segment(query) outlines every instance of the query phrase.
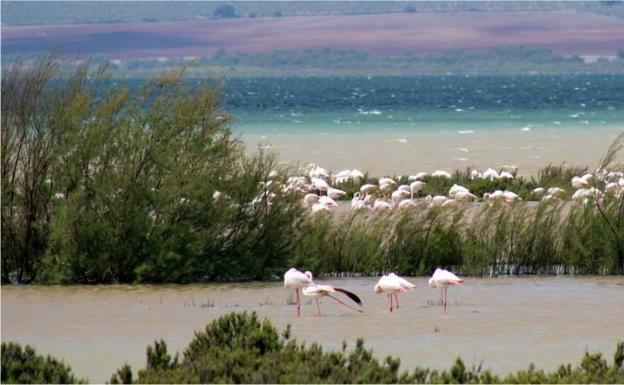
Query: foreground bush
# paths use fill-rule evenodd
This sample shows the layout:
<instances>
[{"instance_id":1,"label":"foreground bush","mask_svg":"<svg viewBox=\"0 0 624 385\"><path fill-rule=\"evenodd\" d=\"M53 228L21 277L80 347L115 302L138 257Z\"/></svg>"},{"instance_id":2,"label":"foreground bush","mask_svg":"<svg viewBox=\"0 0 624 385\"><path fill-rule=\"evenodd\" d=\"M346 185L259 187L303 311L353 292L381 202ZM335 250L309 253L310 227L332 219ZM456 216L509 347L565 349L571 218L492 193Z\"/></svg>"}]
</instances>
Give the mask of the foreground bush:
<instances>
[{"instance_id":1,"label":"foreground bush","mask_svg":"<svg viewBox=\"0 0 624 385\"><path fill-rule=\"evenodd\" d=\"M562 365L553 372L538 371L532 363L528 369L500 377L478 367L467 368L461 359L457 358L453 366L448 370L441 371L419 368L409 371L400 371L400 359L389 356L380 361L374 357L371 349L365 349L363 339L358 339L354 349L348 350L345 343L340 351L325 351L317 344L306 345L290 338L290 327L281 335L268 319L260 320L255 312L250 314L244 313L228 313L211 322L204 331L197 333L180 358L177 354L173 357L168 353L165 341L157 341L147 348L147 366L135 375L129 365L125 365L112 376L111 383L622 383L624 379L624 342L618 342L612 365L598 353L585 353L579 365ZM2 383L68 383L87 382L74 376L70 368L54 358L38 356L30 346L23 348L17 343L2 343Z\"/></svg>"},{"instance_id":2,"label":"foreground bush","mask_svg":"<svg viewBox=\"0 0 624 385\"><path fill-rule=\"evenodd\" d=\"M49 356L44 357L37 354L33 348L27 345L23 348L18 344L10 342L8 343L3 342L1 345L1 383L84 383L88 381L75 377L72 373L69 367L58 360Z\"/></svg>"},{"instance_id":3,"label":"foreground bush","mask_svg":"<svg viewBox=\"0 0 624 385\"><path fill-rule=\"evenodd\" d=\"M130 367L126 365L111 377L112 383L234 383L488 383L621 383L624 379L624 341L618 344L613 364L609 365L600 353L586 353L579 366L561 365L556 371L549 373L537 369L532 364L527 370L501 377L480 368L467 368L459 357L449 371L442 371L417 368L411 372L400 370L400 359L388 356L382 362L373 357L372 350L365 348L363 340L358 338L355 348L349 351L344 343L341 351L325 351L317 344L306 345L291 339L288 327L281 337L276 328L267 320L261 321L255 312L250 314L244 313L232 313L225 315L209 324L204 331L197 334L180 359L177 355L173 358L168 354L166 344L162 341L157 341L147 349L147 367L134 376Z\"/></svg>"}]
</instances>

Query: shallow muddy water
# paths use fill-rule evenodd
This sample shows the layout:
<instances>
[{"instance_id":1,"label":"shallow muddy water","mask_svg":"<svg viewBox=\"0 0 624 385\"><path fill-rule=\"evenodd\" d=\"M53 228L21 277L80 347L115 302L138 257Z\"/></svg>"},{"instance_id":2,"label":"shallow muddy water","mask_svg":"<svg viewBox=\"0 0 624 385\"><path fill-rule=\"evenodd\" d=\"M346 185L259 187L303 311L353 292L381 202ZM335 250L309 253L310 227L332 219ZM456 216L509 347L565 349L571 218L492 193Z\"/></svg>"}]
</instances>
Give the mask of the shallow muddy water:
<instances>
[{"instance_id":1,"label":"shallow muddy water","mask_svg":"<svg viewBox=\"0 0 624 385\"><path fill-rule=\"evenodd\" d=\"M200 330L211 320L229 311L256 310L261 316L271 318L281 330L290 322L294 336L309 342L318 342L328 348L339 349L344 339L352 346L360 335L378 358L390 354L400 356L403 369L411 369L416 365L442 369L450 367L456 356L461 355L468 366L481 364L501 374L523 368L533 361L539 368L552 369L562 362L577 363L585 350L600 351L611 361L616 341L624 339L624 277L572 277L467 279L464 286L448 289L448 313L435 304L439 299L440 291L428 288L425 277L410 279L418 286L414 291L399 296L401 308L390 314L386 311L385 296L372 293L376 278L327 279L322 282L345 288L358 294L364 302L364 314L357 313L328 299L321 301L322 317L316 317L316 308L309 300L302 306L302 317L297 320L295 306L286 305L295 293L282 288L282 282L214 285L158 286L2 286L2 340L31 344L40 352L62 357L77 374L98 382L108 381L112 373L126 362L136 369L145 367L145 347L155 339L163 338L171 351L180 351L189 343L195 330Z\"/></svg>"}]
</instances>

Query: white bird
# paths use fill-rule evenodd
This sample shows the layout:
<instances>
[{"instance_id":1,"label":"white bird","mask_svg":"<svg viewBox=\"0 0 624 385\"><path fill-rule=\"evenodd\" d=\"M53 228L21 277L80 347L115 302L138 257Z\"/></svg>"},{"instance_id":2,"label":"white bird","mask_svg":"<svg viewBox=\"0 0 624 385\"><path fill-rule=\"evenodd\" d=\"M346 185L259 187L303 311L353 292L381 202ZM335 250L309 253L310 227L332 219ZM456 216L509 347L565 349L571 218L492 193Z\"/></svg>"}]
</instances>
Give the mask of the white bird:
<instances>
[{"instance_id":1,"label":"white bird","mask_svg":"<svg viewBox=\"0 0 624 385\"><path fill-rule=\"evenodd\" d=\"M427 183L417 180L411 183L410 182L410 186L411 198L413 199L415 195L419 195L420 193L424 188L426 184Z\"/></svg>"},{"instance_id":2,"label":"white bird","mask_svg":"<svg viewBox=\"0 0 624 385\"><path fill-rule=\"evenodd\" d=\"M534 189L533 188L532 193L538 196L540 196L544 194L545 190L543 187L538 187Z\"/></svg>"},{"instance_id":3,"label":"white bird","mask_svg":"<svg viewBox=\"0 0 624 385\"><path fill-rule=\"evenodd\" d=\"M324 168L319 167L315 164L314 163L310 163L306 168L306 170L310 179L315 178L329 179L330 175Z\"/></svg>"},{"instance_id":4,"label":"white bird","mask_svg":"<svg viewBox=\"0 0 624 385\"><path fill-rule=\"evenodd\" d=\"M491 180L500 178L499 177L499 175L497 171L491 168L489 168L484 172L482 174L482 178Z\"/></svg>"},{"instance_id":5,"label":"white bird","mask_svg":"<svg viewBox=\"0 0 624 385\"><path fill-rule=\"evenodd\" d=\"M331 293L337 292L342 293L346 295L352 300L360 306L362 306L362 302L358 296L353 293L346 290L329 285L324 285L312 284L303 288L302 291L303 295L308 296L314 298L317 306L317 315L320 316L321 315L320 310L319 299L324 296L331 298L343 305L361 313L363 312L362 309L355 308L347 304L335 297Z\"/></svg>"},{"instance_id":6,"label":"white bird","mask_svg":"<svg viewBox=\"0 0 624 385\"><path fill-rule=\"evenodd\" d=\"M311 210L312 213L316 213L321 212L330 211L330 207L320 203L316 203L312 205Z\"/></svg>"},{"instance_id":7,"label":"white bird","mask_svg":"<svg viewBox=\"0 0 624 385\"><path fill-rule=\"evenodd\" d=\"M405 185L401 185L396 189L402 191L408 194L408 195L411 194L411 189L409 185L407 185L403 184Z\"/></svg>"},{"instance_id":8,"label":"white bird","mask_svg":"<svg viewBox=\"0 0 624 385\"><path fill-rule=\"evenodd\" d=\"M432 207L440 207L449 199L445 196L437 195L438 196L431 197L430 195L425 198L426 202L428 202L431 208Z\"/></svg>"},{"instance_id":9,"label":"white bird","mask_svg":"<svg viewBox=\"0 0 624 385\"><path fill-rule=\"evenodd\" d=\"M312 177L311 180L312 186L313 188L322 192L324 191L326 192L330 187L328 183L323 179L316 177Z\"/></svg>"},{"instance_id":10,"label":"white bird","mask_svg":"<svg viewBox=\"0 0 624 385\"><path fill-rule=\"evenodd\" d=\"M377 186L372 184L365 184L360 187L360 192L365 195L368 195L373 193L377 190Z\"/></svg>"},{"instance_id":11,"label":"white bird","mask_svg":"<svg viewBox=\"0 0 624 385\"><path fill-rule=\"evenodd\" d=\"M347 182L350 178L351 172L351 170L343 170L339 172L334 176L333 174L332 176L334 183L339 184Z\"/></svg>"},{"instance_id":12,"label":"white bird","mask_svg":"<svg viewBox=\"0 0 624 385\"><path fill-rule=\"evenodd\" d=\"M338 172L334 177L337 178L349 178L351 174L351 170L347 169L346 169Z\"/></svg>"},{"instance_id":13,"label":"white bird","mask_svg":"<svg viewBox=\"0 0 624 385\"><path fill-rule=\"evenodd\" d=\"M468 202L472 201L477 198L476 197L476 196L468 191L459 191L454 194L454 199L461 202Z\"/></svg>"},{"instance_id":14,"label":"white bird","mask_svg":"<svg viewBox=\"0 0 624 385\"><path fill-rule=\"evenodd\" d=\"M327 196L335 200L340 198L345 195L346 195L346 192L335 188L329 187L327 190Z\"/></svg>"},{"instance_id":15,"label":"white bird","mask_svg":"<svg viewBox=\"0 0 624 385\"><path fill-rule=\"evenodd\" d=\"M565 190L561 188L557 187L552 187L547 190L547 194L552 196L555 197L561 197L565 194Z\"/></svg>"},{"instance_id":16,"label":"white bird","mask_svg":"<svg viewBox=\"0 0 624 385\"><path fill-rule=\"evenodd\" d=\"M585 179L582 177L575 176L571 179L571 183L572 187L578 190L589 186L589 182Z\"/></svg>"},{"instance_id":17,"label":"white bird","mask_svg":"<svg viewBox=\"0 0 624 385\"><path fill-rule=\"evenodd\" d=\"M501 179L505 178L509 179L513 179L515 177L512 174L506 171L502 171L499 175L500 180Z\"/></svg>"},{"instance_id":18,"label":"white bird","mask_svg":"<svg viewBox=\"0 0 624 385\"><path fill-rule=\"evenodd\" d=\"M459 207L461 203L458 200L454 199L447 199L446 201L442 203L442 207Z\"/></svg>"},{"instance_id":19,"label":"white bird","mask_svg":"<svg viewBox=\"0 0 624 385\"><path fill-rule=\"evenodd\" d=\"M444 293L443 306L445 313L447 306L447 287L450 286L459 285L464 283L464 280L458 277L454 274L444 269L437 268L432 276L429 280L429 287L435 288L440 287L444 289Z\"/></svg>"},{"instance_id":20,"label":"white bird","mask_svg":"<svg viewBox=\"0 0 624 385\"><path fill-rule=\"evenodd\" d=\"M319 197L317 194L309 193L310 194L306 194L303 199L305 209L306 208L307 209L312 208L313 205L319 202Z\"/></svg>"},{"instance_id":21,"label":"white bird","mask_svg":"<svg viewBox=\"0 0 624 385\"><path fill-rule=\"evenodd\" d=\"M373 209L376 211L390 211L392 210L392 206L387 202L382 199L378 199L374 201Z\"/></svg>"},{"instance_id":22,"label":"white bird","mask_svg":"<svg viewBox=\"0 0 624 385\"><path fill-rule=\"evenodd\" d=\"M586 173L588 174L584 174L581 178L582 178L587 181L589 182L593 177L594 176L590 173Z\"/></svg>"},{"instance_id":23,"label":"white bird","mask_svg":"<svg viewBox=\"0 0 624 385\"><path fill-rule=\"evenodd\" d=\"M390 273L390 274L382 276L378 282L374 287L374 292L378 294L384 293L388 293L389 302L389 306L388 308L389 312L393 312L393 294L396 301L396 308L399 309L399 303L397 293L403 293L416 287L416 286L399 276L394 273Z\"/></svg>"},{"instance_id":24,"label":"white bird","mask_svg":"<svg viewBox=\"0 0 624 385\"><path fill-rule=\"evenodd\" d=\"M474 180L475 179L482 178L482 173L477 170L475 170L473 169L470 174L470 179Z\"/></svg>"},{"instance_id":25,"label":"white bird","mask_svg":"<svg viewBox=\"0 0 624 385\"><path fill-rule=\"evenodd\" d=\"M593 199L591 198L599 199L603 196L601 191L593 187L588 189L583 188L579 189L572 195L572 199L578 201L582 200L584 201L588 199Z\"/></svg>"},{"instance_id":26,"label":"white bird","mask_svg":"<svg viewBox=\"0 0 624 385\"><path fill-rule=\"evenodd\" d=\"M453 185L449 190L449 194L447 194L451 197L455 197L453 196L458 192L471 192L465 187L457 184L453 184Z\"/></svg>"},{"instance_id":27,"label":"white bird","mask_svg":"<svg viewBox=\"0 0 624 385\"><path fill-rule=\"evenodd\" d=\"M416 203L415 203L410 199L405 199L401 201L400 200L398 207L401 209L406 209L410 207L416 207Z\"/></svg>"},{"instance_id":28,"label":"white bird","mask_svg":"<svg viewBox=\"0 0 624 385\"><path fill-rule=\"evenodd\" d=\"M297 306L297 316L300 317L300 304L299 289L309 286L314 284L312 277L312 273L308 271L304 273L294 268L290 268L284 275L284 287L286 288L295 289L296 294Z\"/></svg>"},{"instance_id":29,"label":"white bird","mask_svg":"<svg viewBox=\"0 0 624 385\"><path fill-rule=\"evenodd\" d=\"M408 192L406 192L402 190L395 190L391 195L391 199L395 207L399 205L399 204L403 199L403 198L408 196L411 194Z\"/></svg>"},{"instance_id":30,"label":"white bird","mask_svg":"<svg viewBox=\"0 0 624 385\"><path fill-rule=\"evenodd\" d=\"M318 203L326 206L331 209L332 208L336 208L340 207L338 205L331 197L327 196L322 196L320 197L319 198Z\"/></svg>"},{"instance_id":31,"label":"white bird","mask_svg":"<svg viewBox=\"0 0 624 385\"><path fill-rule=\"evenodd\" d=\"M364 173L356 169L353 169L350 174L350 178L356 183L360 183L358 182L365 177Z\"/></svg>"},{"instance_id":32,"label":"white bird","mask_svg":"<svg viewBox=\"0 0 624 385\"><path fill-rule=\"evenodd\" d=\"M496 190L492 193L487 192L483 194L483 200L486 201L492 201L496 200L503 199L504 193L502 190Z\"/></svg>"},{"instance_id":33,"label":"white bird","mask_svg":"<svg viewBox=\"0 0 624 385\"><path fill-rule=\"evenodd\" d=\"M415 175L411 175L407 178L410 182L418 180L421 180L429 175L428 174L427 172L420 172Z\"/></svg>"},{"instance_id":34,"label":"white bird","mask_svg":"<svg viewBox=\"0 0 624 385\"><path fill-rule=\"evenodd\" d=\"M396 185L396 183L392 178L384 177L382 178L380 178L378 182L379 182L379 185Z\"/></svg>"},{"instance_id":35,"label":"white bird","mask_svg":"<svg viewBox=\"0 0 624 385\"><path fill-rule=\"evenodd\" d=\"M615 182L610 182L605 185L605 193L612 194L616 194L618 193L620 189L619 185Z\"/></svg>"},{"instance_id":36,"label":"white bird","mask_svg":"<svg viewBox=\"0 0 624 385\"><path fill-rule=\"evenodd\" d=\"M351 201L351 206L352 208L356 208L357 205L364 204L362 197L362 194L359 192L355 192ZM358 208L360 208L359 206Z\"/></svg>"},{"instance_id":37,"label":"white bird","mask_svg":"<svg viewBox=\"0 0 624 385\"><path fill-rule=\"evenodd\" d=\"M516 201L521 201L522 199L516 193L509 191L504 191L503 194L503 200L507 203L512 203Z\"/></svg>"},{"instance_id":38,"label":"white bird","mask_svg":"<svg viewBox=\"0 0 624 385\"><path fill-rule=\"evenodd\" d=\"M513 165L502 165L501 168L501 170L506 171L512 173L513 173L517 172L518 168L517 166Z\"/></svg>"},{"instance_id":39,"label":"white bird","mask_svg":"<svg viewBox=\"0 0 624 385\"><path fill-rule=\"evenodd\" d=\"M436 170L430 175L433 177L443 177L449 179L453 176L448 172L443 170Z\"/></svg>"},{"instance_id":40,"label":"white bird","mask_svg":"<svg viewBox=\"0 0 624 385\"><path fill-rule=\"evenodd\" d=\"M368 207L364 201L364 200L359 199L357 200L352 200L351 207L352 211L356 211L367 208L371 208L369 206Z\"/></svg>"},{"instance_id":41,"label":"white bird","mask_svg":"<svg viewBox=\"0 0 624 385\"><path fill-rule=\"evenodd\" d=\"M546 202L551 200L554 199L555 199L555 197L549 194L545 194L547 195L544 195L541 199L542 202Z\"/></svg>"},{"instance_id":42,"label":"white bird","mask_svg":"<svg viewBox=\"0 0 624 385\"><path fill-rule=\"evenodd\" d=\"M389 178L381 178L379 181L379 189L385 196L385 194L389 194L396 184L396 182Z\"/></svg>"}]
</instances>

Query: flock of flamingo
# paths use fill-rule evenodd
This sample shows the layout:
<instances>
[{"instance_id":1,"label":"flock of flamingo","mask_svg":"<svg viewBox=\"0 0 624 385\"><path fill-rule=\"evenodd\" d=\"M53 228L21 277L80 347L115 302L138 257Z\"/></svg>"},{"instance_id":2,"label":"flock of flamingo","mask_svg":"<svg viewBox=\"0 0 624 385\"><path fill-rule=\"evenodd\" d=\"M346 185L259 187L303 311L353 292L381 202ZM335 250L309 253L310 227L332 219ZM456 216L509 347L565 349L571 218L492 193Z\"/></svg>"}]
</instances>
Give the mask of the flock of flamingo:
<instances>
[{"instance_id":1,"label":"flock of flamingo","mask_svg":"<svg viewBox=\"0 0 624 385\"><path fill-rule=\"evenodd\" d=\"M284 187L284 191L297 191L303 195L303 205L312 212L331 211L340 207L336 201L345 196L346 192L330 185L339 185L346 182L361 183L365 176L362 172L356 169L344 170L334 174L311 162L305 169L304 175L290 177ZM396 208L401 209L416 206L414 198L419 196L427 184L421 180L429 176L434 177L451 178L449 171L437 170L431 173L423 172L408 176L406 184L399 184L401 176L396 181L392 178L386 177L380 178L377 184L362 184L353 197L351 203L352 210L368 209L376 211L390 211ZM572 177L571 186L575 191L572 196L572 200L586 202L592 199L601 199L604 194L619 196L624 192L624 173L616 171L598 170L595 175L589 174ZM455 184L449 190L448 196L440 195L424 197L430 207L456 207L462 203L475 201L477 197L466 187ZM499 172L491 168L483 172L471 170L470 179L513 179L516 168L508 165L506 170ZM507 190L498 190L484 193L482 200L486 202L501 201L511 204L522 200L515 192ZM559 199L566 195L566 191L559 187L538 187L532 190L532 194L544 200ZM592 186L592 178L605 182L604 192Z\"/></svg>"},{"instance_id":2,"label":"flock of flamingo","mask_svg":"<svg viewBox=\"0 0 624 385\"><path fill-rule=\"evenodd\" d=\"M284 275L284 287L295 290L296 299L297 317L301 317L301 302L299 293L300 289L303 295L315 299L317 310L317 315L321 316L319 300L322 297L328 297L336 301L340 304L356 311L363 312L361 308L363 304L360 298L355 294L344 289L329 285L321 285L314 282L312 273L308 271L304 273L294 268L290 268ZM381 277L373 289L375 293L380 294L384 293L387 295L389 312L399 308L398 293L404 293L416 287L416 286L405 279L393 273L390 273ZM442 287L443 296L442 305L445 313L447 309L447 288L451 286L463 284L465 281L447 270L438 268L429 280L429 286L433 288ZM333 293L340 293L345 295L360 307L354 307L335 297Z\"/></svg>"}]
</instances>

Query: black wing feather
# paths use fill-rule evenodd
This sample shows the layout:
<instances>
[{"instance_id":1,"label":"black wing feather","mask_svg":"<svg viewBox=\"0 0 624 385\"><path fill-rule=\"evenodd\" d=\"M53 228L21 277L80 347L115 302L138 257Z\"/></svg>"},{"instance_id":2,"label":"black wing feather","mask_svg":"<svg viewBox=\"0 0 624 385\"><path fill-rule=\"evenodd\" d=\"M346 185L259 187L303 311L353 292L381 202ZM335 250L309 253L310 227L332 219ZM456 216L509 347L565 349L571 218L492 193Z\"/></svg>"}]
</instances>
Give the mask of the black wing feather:
<instances>
[{"instance_id":1,"label":"black wing feather","mask_svg":"<svg viewBox=\"0 0 624 385\"><path fill-rule=\"evenodd\" d=\"M346 295L352 300L359 305L362 306L362 302L360 298L355 294L344 289L338 288L334 288L335 291L343 293Z\"/></svg>"}]
</instances>

